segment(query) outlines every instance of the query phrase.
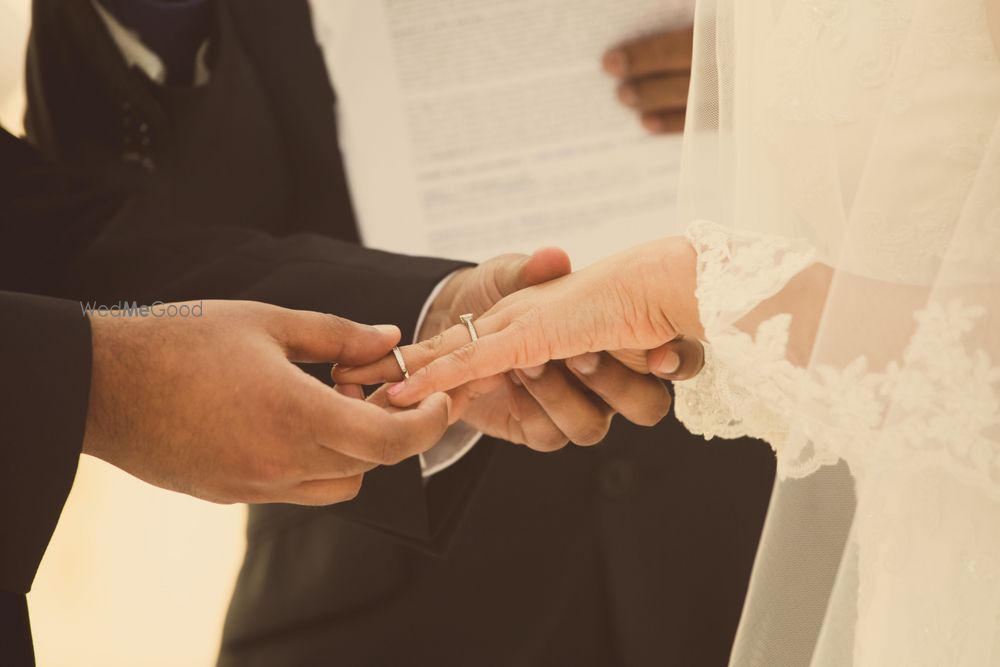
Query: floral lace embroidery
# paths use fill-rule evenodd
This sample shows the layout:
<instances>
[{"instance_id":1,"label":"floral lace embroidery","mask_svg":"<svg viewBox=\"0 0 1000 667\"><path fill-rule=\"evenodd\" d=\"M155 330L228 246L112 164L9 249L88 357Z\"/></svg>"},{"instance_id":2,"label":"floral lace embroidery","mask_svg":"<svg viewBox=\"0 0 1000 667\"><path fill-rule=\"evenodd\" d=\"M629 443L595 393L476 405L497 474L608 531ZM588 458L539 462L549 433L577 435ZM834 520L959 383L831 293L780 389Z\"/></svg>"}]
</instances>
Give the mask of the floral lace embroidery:
<instances>
[{"instance_id":1,"label":"floral lace embroidery","mask_svg":"<svg viewBox=\"0 0 1000 667\"><path fill-rule=\"evenodd\" d=\"M815 260L815 251L805 242L780 237L756 238L750 243L748 237L742 239L723 227L707 221L695 221L690 228L687 236L696 250L698 258L697 271L699 278L696 293L701 308L707 333L709 325L716 331L721 331L751 310L758 303L780 291L788 281ZM771 271L761 271L761 267L772 267ZM740 285L740 290L731 289L734 284Z\"/></svg>"},{"instance_id":2,"label":"floral lace embroidery","mask_svg":"<svg viewBox=\"0 0 1000 667\"><path fill-rule=\"evenodd\" d=\"M808 370L790 363L786 356L791 315L778 315L761 324L754 337L731 326L736 317L771 295L812 261L811 254L787 239L764 237L747 242L710 223L700 222L692 225L688 236L698 252L698 300L707 340L705 370L693 380L676 383L676 413L690 431L711 438L749 435L769 442L778 454L778 472L783 477L801 477L842 459L853 465L908 464L945 466L958 477L983 486L1000 499L1000 450L988 433L1000 426L1000 370L983 350L969 350L962 340L984 314L983 308L964 306L960 302L934 303L914 314L918 325L900 360L889 364L883 372L871 372L864 356L841 368L819 366Z\"/></svg>"}]
</instances>

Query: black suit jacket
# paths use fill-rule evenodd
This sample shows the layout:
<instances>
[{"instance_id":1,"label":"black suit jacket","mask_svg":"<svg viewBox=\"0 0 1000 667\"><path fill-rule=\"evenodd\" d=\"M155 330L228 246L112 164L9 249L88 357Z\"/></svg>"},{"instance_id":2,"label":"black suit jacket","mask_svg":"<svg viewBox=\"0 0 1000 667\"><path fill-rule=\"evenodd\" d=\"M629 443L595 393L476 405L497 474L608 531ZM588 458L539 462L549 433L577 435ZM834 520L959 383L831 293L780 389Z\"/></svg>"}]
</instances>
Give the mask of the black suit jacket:
<instances>
[{"instance_id":1,"label":"black suit jacket","mask_svg":"<svg viewBox=\"0 0 1000 667\"><path fill-rule=\"evenodd\" d=\"M0 365L4 369L0 387L0 445L3 463L0 467L0 654L2 664L14 666L32 664L33 659L25 598L72 483L83 439L90 385L91 344L89 324L76 303L38 294L56 294L63 278L62 268L72 252L120 202L115 194L96 187L81 175L46 163L31 149L0 128L0 290L31 291L37 294L0 291Z\"/></svg>"},{"instance_id":2,"label":"black suit jacket","mask_svg":"<svg viewBox=\"0 0 1000 667\"><path fill-rule=\"evenodd\" d=\"M618 423L603 445L544 455L486 439L459 463L422 485L414 462L376 473L356 502L332 508L251 507L247 554L227 621L220 665L577 665L724 665L735 629L773 478L773 456L761 442L704 443L668 420L655 430ZM170 207L175 213L156 221L157 209L144 216L163 243L186 246L178 218L202 234L219 226L266 229L281 235L308 228L347 238L357 237L336 152L333 99L303 0L222 2L212 82L201 95L185 98L146 86L135 72L126 72L97 24L54 0L36 0L36 27L32 44L32 125L42 144L61 158L99 167L118 183L152 168L136 206ZM384 321L400 279L388 258L369 278L378 284L358 295L343 296L342 314L369 321ZM176 287L169 296L180 298L228 284L228 271L203 270L174 281L169 276L192 255L174 247L154 285ZM264 299L313 298L323 283L289 296L294 281L270 281L270 289L249 292ZM94 107L87 123L57 117L60 94ZM85 270L89 280L134 285L134 272L120 267L110 274ZM153 140L140 152L141 135L129 134L138 108ZM206 194L201 172L224 180Z\"/></svg>"}]
</instances>

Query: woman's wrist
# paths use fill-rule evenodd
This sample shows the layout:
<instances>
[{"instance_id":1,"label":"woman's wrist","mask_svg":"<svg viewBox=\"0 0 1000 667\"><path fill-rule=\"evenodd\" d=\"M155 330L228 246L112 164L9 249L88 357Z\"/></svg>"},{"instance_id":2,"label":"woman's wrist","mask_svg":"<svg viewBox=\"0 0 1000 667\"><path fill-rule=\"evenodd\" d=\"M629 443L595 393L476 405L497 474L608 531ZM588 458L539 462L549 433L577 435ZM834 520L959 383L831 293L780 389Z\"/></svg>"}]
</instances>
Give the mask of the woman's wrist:
<instances>
[{"instance_id":1,"label":"woman's wrist","mask_svg":"<svg viewBox=\"0 0 1000 667\"><path fill-rule=\"evenodd\" d=\"M660 240L650 246L656 251L658 284L656 301L662 310L663 316L667 318L681 337L700 339L704 339L704 331L701 323L696 295L697 279L697 252L685 236L671 236Z\"/></svg>"}]
</instances>

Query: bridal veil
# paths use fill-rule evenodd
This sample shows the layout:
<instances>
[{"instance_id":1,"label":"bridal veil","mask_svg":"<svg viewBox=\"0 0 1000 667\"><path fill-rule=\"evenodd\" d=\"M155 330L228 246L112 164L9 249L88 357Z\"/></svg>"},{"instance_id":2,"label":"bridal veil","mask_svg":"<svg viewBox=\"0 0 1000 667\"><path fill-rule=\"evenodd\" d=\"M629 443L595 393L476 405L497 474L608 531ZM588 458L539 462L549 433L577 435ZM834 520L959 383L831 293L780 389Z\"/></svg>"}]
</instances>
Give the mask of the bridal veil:
<instances>
[{"instance_id":1,"label":"bridal veil","mask_svg":"<svg viewBox=\"0 0 1000 667\"><path fill-rule=\"evenodd\" d=\"M996 0L703 0L698 7L695 63L686 134L680 220L699 253L698 299L710 359L701 377L677 386L677 414L693 430L711 436L754 435L775 448L779 474L732 659L734 666L1000 666L1000 76L1000 2Z\"/></svg>"}]
</instances>

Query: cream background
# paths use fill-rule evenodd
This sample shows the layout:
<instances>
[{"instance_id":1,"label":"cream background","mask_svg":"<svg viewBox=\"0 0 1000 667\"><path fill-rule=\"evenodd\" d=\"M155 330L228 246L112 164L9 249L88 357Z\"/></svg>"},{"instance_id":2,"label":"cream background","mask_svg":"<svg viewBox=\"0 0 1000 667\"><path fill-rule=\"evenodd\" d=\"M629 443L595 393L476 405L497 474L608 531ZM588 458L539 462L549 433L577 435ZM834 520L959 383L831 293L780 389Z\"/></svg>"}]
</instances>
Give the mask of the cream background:
<instances>
[{"instance_id":1,"label":"cream background","mask_svg":"<svg viewBox=\"0 0 1000 667\"><path fill-rule=\"evenodd\" d=\"M28 598L39 667L196 667L213 664L225 611L245 543L243 533L246 511L243 506L217 506L151 487L98 460L83 455L76 482ZM14 133L21 131L23 107L23 54L29 23L29 0L0 0L0 124Z\"/></svg>"}]
</instances>

